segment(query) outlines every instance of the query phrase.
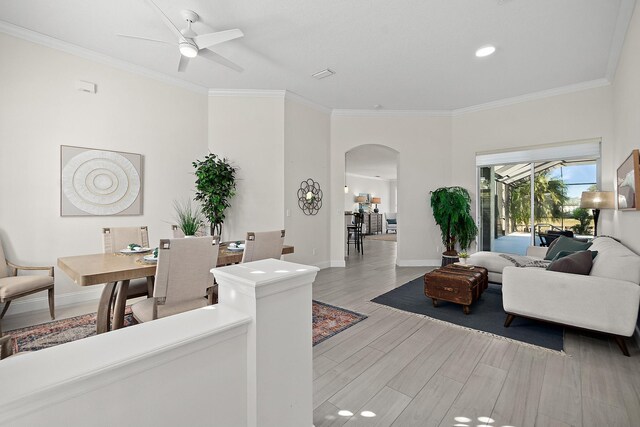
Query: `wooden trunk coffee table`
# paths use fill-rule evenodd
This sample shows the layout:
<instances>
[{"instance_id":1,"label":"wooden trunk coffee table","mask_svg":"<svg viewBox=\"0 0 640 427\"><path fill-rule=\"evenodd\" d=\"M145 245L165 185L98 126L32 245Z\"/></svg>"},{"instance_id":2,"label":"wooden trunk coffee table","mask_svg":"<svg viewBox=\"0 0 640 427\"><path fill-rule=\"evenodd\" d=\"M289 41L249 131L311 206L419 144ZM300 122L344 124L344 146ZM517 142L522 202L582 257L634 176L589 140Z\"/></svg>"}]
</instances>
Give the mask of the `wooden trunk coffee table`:
<instances>
[{"instance_id":1,"label":"wooden trunk coffee table","mask_svg":"<svg viewBox=\"0 0 640 427\"><path fill-rule=\"evenodd\" d=\"M438 301L446 301L463 305L463 312L469 315L471 304L479 299L482 293L488 286L488 272L486 268L474 266L464 266L456 264L451 264L429 272L424 275L424 292L427 297L431 298L434 307L438 307Z\"/></svg>"}]
</instances>

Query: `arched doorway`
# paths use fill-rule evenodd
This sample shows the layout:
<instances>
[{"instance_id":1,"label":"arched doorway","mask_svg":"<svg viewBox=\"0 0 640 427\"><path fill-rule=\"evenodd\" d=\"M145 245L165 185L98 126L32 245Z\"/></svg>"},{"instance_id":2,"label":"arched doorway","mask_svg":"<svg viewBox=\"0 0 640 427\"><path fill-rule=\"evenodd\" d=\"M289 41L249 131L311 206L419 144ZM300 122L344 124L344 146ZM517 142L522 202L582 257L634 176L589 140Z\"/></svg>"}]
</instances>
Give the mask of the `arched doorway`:
<instances>
[{"instance_id":1,"label":"arched doorway","mask_svg":"<svg viewBox=\"0 0 640 427\"><path fill-rule=\"evenodd\" d=\"M344 206L345 213L361 211L365 214L363 228L366 255L367 247L374 245L377 251L384 250L396 252L397 224L389 226L386 219L395 219L397 214L398 187L397 183L398 169L398 151L386 146L377 144L367 144L355 147L345 153L345 183ZM346 215L347 224L351 221L352 217ZM382 244L372 243L379 240L386 243ZM353 255L353 251L348 251ZM348 257L344 258L348 261Z\"/></svg>"}]
</instances>

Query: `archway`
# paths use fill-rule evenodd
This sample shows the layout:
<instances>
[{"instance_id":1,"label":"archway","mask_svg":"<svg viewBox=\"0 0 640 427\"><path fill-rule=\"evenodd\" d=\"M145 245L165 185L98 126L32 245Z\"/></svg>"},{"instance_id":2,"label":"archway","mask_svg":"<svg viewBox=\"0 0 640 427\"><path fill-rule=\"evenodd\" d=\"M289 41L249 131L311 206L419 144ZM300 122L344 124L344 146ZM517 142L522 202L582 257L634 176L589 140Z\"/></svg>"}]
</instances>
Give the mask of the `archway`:
<instances>
[{"instance_id":1,"label":"archway","mask_svg":"<svg viewBox=\"0 0 640 427\"><path fill-rule=\"evenodd\" d=\"M353 148L345 153L345 184L344 207L347 224L351 222L353 218L346 213L360 211L364 213L363 232L365 236L364 241L381 240L389 242L396 242L398 228L393 226L388 226L387 219L395 219L397 209L398 187L397 183L398 169L398 152L388 146L377 144L365 144ZM385 244L380 248L396 251L396 245ZM348 238L347 233L344 238ZM348 257L344 258L348 261Z\"/></svg>"}]
</instances>

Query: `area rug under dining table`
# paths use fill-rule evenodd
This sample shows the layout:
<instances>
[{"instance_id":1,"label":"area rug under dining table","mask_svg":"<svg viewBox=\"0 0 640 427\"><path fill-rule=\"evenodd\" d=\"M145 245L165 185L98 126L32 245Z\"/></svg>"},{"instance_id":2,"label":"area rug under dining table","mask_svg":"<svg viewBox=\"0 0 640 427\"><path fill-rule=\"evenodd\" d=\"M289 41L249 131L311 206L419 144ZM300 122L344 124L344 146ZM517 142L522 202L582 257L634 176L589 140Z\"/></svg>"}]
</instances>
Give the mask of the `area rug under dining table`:
<instances>
[{"instance_id":1,"label":"area rug under dining table","mask_svg":"<svg viewBox=\"0 0 640 427\"><path fill-rule=\"evenodd\" d=\"M563 351L564 335L564 330L561 326L520 317L516 317L509 328L505 328L504 323L506 315L503 309L501 286L490 283L488 289L484 291L479 301L474 302L471 306L471 314L465 315L460 305L443 301L438 301L438 307L434 307L430 298L425 297L423 275L405 284L371 300L372 302L445 322L452 325L490 334L497 337L558 351Z\"/></svg>"},{"instance_id":2,"label":"area rug under dining table","mask_svg":"<svg viewBox=\"0 0 640 427\"><path fill-rule=\"evenodd\" d=\"M35 351L61 344L96 335L96 313L91 313L70 318L45 323L38 325L7 331L6 335L12 336L13 353L21 351ZM365 319L365 315L317 301L313 301L312 306L313 332L313 346L331 337ZM128 305L125 312L124 327L132 326L137 324Z\"/></svg>"}]
</instances>

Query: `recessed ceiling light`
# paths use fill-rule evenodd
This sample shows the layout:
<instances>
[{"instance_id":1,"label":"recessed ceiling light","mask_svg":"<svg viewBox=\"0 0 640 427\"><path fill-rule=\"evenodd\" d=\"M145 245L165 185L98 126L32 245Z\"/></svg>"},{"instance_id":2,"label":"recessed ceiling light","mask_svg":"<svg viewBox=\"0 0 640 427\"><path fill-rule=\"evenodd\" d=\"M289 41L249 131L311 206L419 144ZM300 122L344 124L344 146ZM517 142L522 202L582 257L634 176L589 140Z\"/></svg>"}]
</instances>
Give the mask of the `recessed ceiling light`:
<instances>
[{"instance_id":1,"label":"recessed ceiling light","mask_svg":"<svg viewBox=\"0 0 640 427\"><path fill-rule=\"evenodd\" d=\"M336 73L332 70L327 68L328 69L322 70L311 75L313 77L319 80L324 78L329 77L335 74Z\"/></svg>"},{"instance_id":2,"label":"recessed ceiling light","mask_svg":"<svg viewBox=\"0 0 640 427\"><path fill-rule=\"evenodd\" d=\"M495 46L490 45L486 45L478 49L475 53L476 57L485 57L490 55L494 53L496 50Z\"/></svg>"}]
</instances>

